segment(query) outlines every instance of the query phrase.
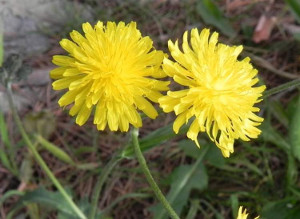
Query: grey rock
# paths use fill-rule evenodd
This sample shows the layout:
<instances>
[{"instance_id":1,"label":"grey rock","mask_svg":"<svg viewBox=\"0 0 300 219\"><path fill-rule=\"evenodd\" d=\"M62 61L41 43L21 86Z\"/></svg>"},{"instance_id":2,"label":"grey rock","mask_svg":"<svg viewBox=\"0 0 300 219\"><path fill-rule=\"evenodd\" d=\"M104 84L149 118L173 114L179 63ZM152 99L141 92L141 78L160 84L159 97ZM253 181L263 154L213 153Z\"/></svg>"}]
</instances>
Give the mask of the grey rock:
<instances>
[{"instance_id":1,"label":"grey rock","mask_svg":"<svg viewBox=\"0 0 300 219\"><path fill-rule=\"evenodd\" d=\"M34 86L40 86L47 85L50 81L51 83L50 75L49 77L49 72L54 68L52 67L46 67L48 68L38 69L34 69L32 73L30 74L25 82L27 85Z\"/></svg>"},{"instance_id":2,"label":"grey rock","mask_svg":"<svg viewBox=\"0 0 300 219\"><path fill-rule=\"evenodd\" d=\"M17 94L13 94L13 101L15 106L18 111L22 109L24 107L29 105L30 103L31 102L27 99ZM9 102L8 104L7 96L6 92L4 92L0 91L0 111L5 113L10 111Z\"/></svg>"},{"instance_id":3,"label":"grey rock","mask_svg":"<svg viewBox=\"0 0 300 219\"><path fill-rule=\"evenodd\" d=\"M42 30L49 30L56 33L68 23L75 19L75 16L79 16L83 20L91 20L91 9L87 7L74 2L74 3L64 0L0 0L0 23L2 20L4 32L4 42L5 54L17 53L29 56L43 53L49 49L50 45L48 36Z\"/></svg>"},{"instance_id":4,"label":"grey rock","mask_svg":"<svg viewBox=\"0 0 300 219\"><path fill-rule=\"evenodd\" d=\"M3 30L4 40L4 56L8 57L9 54L16 53L21 55L21 57L27 57L41 54L49 50L51 45L49 40L52 35L61 31L66 31L66 28L70 28L70 24L75 24L75 26L83 22L92 20L92 9L77 2L73 2L65 0L0 0L0 24L2 22ZM19 83L22 95L14 94L14 102L18 110L20 110L29 105L34 105L38 98L40 98L38 94L43 95L46 86L45 85L51 81L49 77L49 71L54 67L47 67L42 69L33 69L33 71L26 81L24 80ZM0 86L0 110L5 112L9 111L9 107L6 94L4 88Z\"/></svg>"}]
</instances>

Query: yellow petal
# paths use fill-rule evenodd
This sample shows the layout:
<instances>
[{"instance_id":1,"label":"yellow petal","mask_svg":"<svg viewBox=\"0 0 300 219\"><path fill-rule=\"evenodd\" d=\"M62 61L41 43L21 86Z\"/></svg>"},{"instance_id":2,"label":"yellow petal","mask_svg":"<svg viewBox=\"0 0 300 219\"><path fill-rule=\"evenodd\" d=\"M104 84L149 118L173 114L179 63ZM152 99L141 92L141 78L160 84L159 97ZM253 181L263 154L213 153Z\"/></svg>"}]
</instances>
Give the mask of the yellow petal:
<instances>
[{"instance_id":1,"label":"yellow petal","mask_svg":"<svg viewBox=\"0 0 300 219\"><path fill-rule=\"evenodd\" d=\"M151 103L144 98L139 96L135 98L135 100L137 107L141 110L149 117L153 119L157 117L158 113L157 112Z\"/></svg>"},{"instance_id":2,"label":"yellow petal","mask_svg":"<svg viewBox=\"0 0 300 219\"><path fill-rule=\"evenodd\" d=\"M194 141L198 147L200 147L197 137L200 129L199 125L196 119L192 122L192 123L187 133L187 137Z\"/></svg>"},{"instance_id":3,"label":"yellow petal","mask_svg":"<svg viewBox=\"0 0 300 219\"><path fill-rule=\"evenodd\" d=\"M53 64L64 67L65 66L71 66L71 63L72 65L75 61L75 59L71 57L60 55L55 55L52 60Z\"/></svg>"},{"instance_id":4,"label":"yellow petal","mask_svg":"<svg viewBox=\"0 0 300 219\"><path fill-rule=\"evenodd\" d=\"M76 118L76 123L81 126L82 125L87 121L91 113L92 109L87 107L84 104L80 109Z\"/></svg>"}]
</instances>

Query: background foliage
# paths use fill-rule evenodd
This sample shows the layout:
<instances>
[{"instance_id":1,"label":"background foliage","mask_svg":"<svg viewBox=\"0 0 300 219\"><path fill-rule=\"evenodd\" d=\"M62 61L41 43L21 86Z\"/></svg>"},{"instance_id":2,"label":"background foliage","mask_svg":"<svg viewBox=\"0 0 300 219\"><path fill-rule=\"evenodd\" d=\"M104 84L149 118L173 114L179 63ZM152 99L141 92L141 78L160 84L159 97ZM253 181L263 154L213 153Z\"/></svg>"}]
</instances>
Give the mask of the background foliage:
<instances>
[{"instance_id":1,"label":"background foliage","mask_svg":"<svg viewBox=\"0 0 300 219\"><path fill-rule=\"evenodd\" d=\"M182 129L180 135L176 136L171 128L174 115L161 113L156 120L144 119L140 142L154 176L181 218L235 218L239 204L247 207L253 217L259 214L263 218L269 219L300 218L300 189L299 172L300 150L300 100L299 89L295 88L273 96L260 103L261 113L265 120L261 127L262 133L259 139L249 142L236 142L235 153L228 159L223 158L219 150L202 133L199 138L201 150L185 137L186 128ZM152 37L156 48L167 51L167 40L181 38L184 31L194 27L201 28L208 27L219 32L221 42L233 45L244 44L243 57L248 56L252 58L252 62L259 70L261 79L270 88L300 77L300 5L297 0L275 1L262 0L254 1L240 0L222 1L205 0L201 1L191 0L156 0L152 1L116 0L107 1L87 0L70 1L64 10L73 12L64 23L51 24L56 28L41 26L39 31L50 39L51 49L41 54L21 57L22 62L35 69L46 69L50 64L52 54L63 53L57 42L73 29L80 30L82 22L87 20L77 6L84 5L90 13L89 22L113 20L118 21L136 21L141 32ZM98 132L90 121L86 126L78 127L64 109L59 108L57 103L60 93L51 91L50 83L43 86L42 98L38 98L33 105L20 110L26 130L34 138L35 145L53 171L84 212L88 212L94 185L104 166L118 149L127 147L123 154L127 159L123 159L111 173L100 196L98 218L167 218L166 213L154 198L137 164L131 145L129 134L105 132ZM36 164L16 129L10 113L0 113L0 218L75 218L68 205ZM22 86L32 86L19 82L13 85L16 94ZM2 34L0 25L0 63L2 55L1 39ZM203 162L197 162L200 156L204 156ZM1 92L5 93L4 89L0 88Z\"/></svg>"}]
</instances>

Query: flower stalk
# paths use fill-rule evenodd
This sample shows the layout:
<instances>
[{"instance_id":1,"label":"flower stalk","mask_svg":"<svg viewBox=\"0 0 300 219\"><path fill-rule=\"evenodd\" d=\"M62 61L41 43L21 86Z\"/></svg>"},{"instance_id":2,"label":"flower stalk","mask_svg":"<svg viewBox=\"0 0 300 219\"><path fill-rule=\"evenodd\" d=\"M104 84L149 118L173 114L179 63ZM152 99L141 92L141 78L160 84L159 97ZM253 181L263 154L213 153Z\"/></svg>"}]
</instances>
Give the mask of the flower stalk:
<instances>
[{"instance_id":1,"label":"flower stalk","mask_svg":"<svg viewBox=\"0 0 300 219\"><path fill-rule=\"evenodd\" d=\"M157 198L162 204L169 214L169 216L173 219L179 219L179 217L169 203L161 191L153 178L150 171L148 167L145 159L140 148L139 142L138 139L138 129L134 128L132 131L132 138L133 144L138 161L147 180L151 187Z\"/></svg>"},{"instance_id":2,"label":"flower stalk","mask_svg":"<svg viewBox=\"0 0 300 219\"><path fill-rule=\"evenodd\" d=\"M265 91L262 98L263 98L263 99L275 94L281 92L290 88L297 87L295 86L300 86L300 79L296 79L298 80L293 80L278 86L267 90Z\"/></svg>"},{"instance_id":3,"label":"flower stalk","mask_svg":"<svg viewBox=\"0 0 300 219\"><path fill-rule=\"evenodd\" d=\"M12 94L11 85L9 82L7 86L8 94L8 100L10 108L12 112L13 117L20 132L20 133L24 140L30 151L33 155L35 159L43 170L65 199L70 206L78 216L81 219L87 219L86 217L78 207L73 201L64 189L55 176L51 171L43 159L39 154L35 147L32 143L23 126L20 118L15 108L13 101Z\"/></svg>"}]
</instances>

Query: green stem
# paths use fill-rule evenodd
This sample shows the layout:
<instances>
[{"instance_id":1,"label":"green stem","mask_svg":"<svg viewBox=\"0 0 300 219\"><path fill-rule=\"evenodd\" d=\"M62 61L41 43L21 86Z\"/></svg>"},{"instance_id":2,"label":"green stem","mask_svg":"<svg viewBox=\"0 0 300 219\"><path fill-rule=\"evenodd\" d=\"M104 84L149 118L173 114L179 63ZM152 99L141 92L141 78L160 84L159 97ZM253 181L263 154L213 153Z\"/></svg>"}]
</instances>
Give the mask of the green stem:
<instances>
[{"instance_id":1,"label":"green stem","mask_svg":"<svg viewBox=\"0 0 300 219\"><path fill-rule=\"evenodd\" d=\"M86 219L86 217L82 212L76 205L72 200L70 197L56 178L47 165L39 154L35 147L32 143L23 126L20 118L15 108L13 103L11 86L9 83L7 87L8 93L8 99L12 114L18 128L25 142L36 160L43 170L44 170L46 174L62 195L69 204L76 214L82 219Z\"/></svg>"},{"instance_id":2,"label":"green stem","mask_svg":"<svg viewBox=\"0 0 300 219\"><path fill-rule=\"evenodd\" d=\"M265 91L262 97L262 99L266 99L265 98L277 93L278 93L287 89L290 88L298 86L300 86L300 79L296 79L298 80L293 80L284 84L278 86Z\"/></svg>"},{"instance_id":3,"label":"green stem","mask_svg":"<svg viewBox=\"0 0 300 219\"><path fill-rule=\"evenodd\" d=\"M94 219L97 211L97 207L99 198L103 185L107 178L110 173L115 166L122 158L120 157L118 152L109 162L104 168L101 174L98 179L96 186L95 186L92 198L92 208L89 215L89 219Z\"/></svg>"},{"instance_id":4,"label":"green stem","mask_svg":"<svg viewBox=\"0 0 300 219\"><path fill-rule=\"evenodd\" d=\"M138 161L140 165L147 180L155 194L158 199L162 204L169 214L172 219L179 219L179 217L170 205L169 203L163 194L154 180L146 163L146 161L141 151L138 139L138 129L134 128L132 132L132 136L133 144Z\"/></svg>"}]
</instances>

